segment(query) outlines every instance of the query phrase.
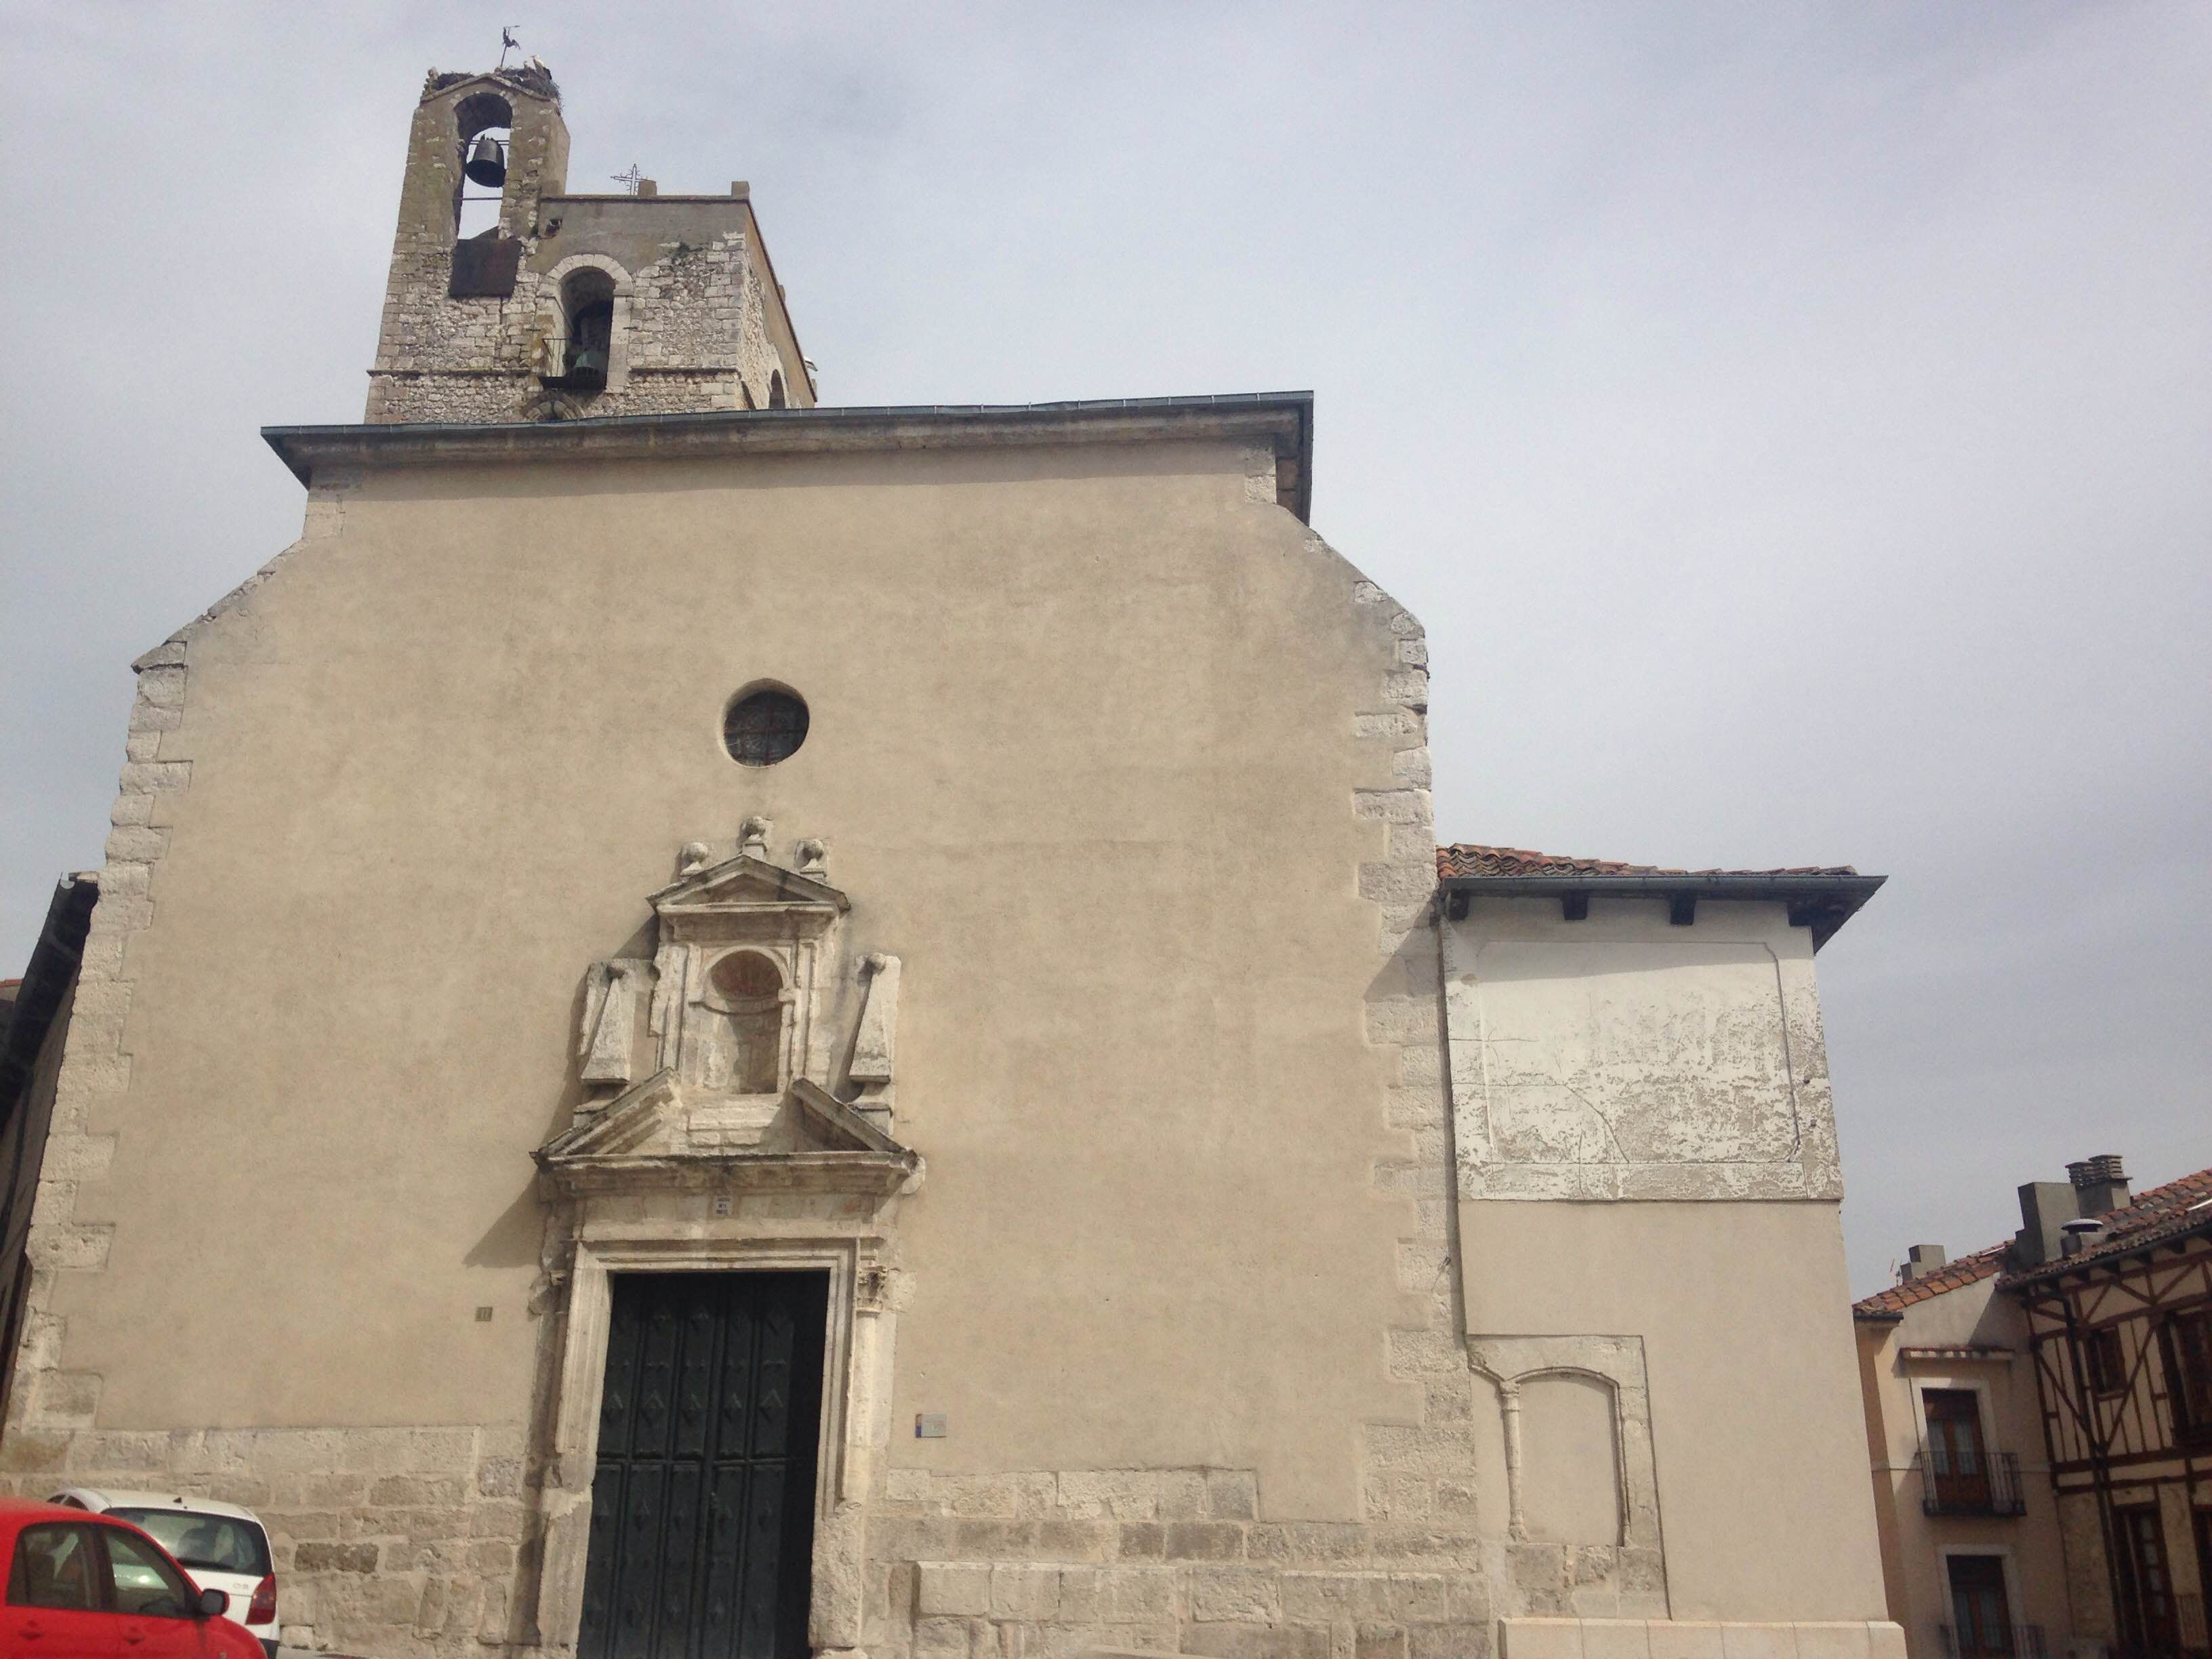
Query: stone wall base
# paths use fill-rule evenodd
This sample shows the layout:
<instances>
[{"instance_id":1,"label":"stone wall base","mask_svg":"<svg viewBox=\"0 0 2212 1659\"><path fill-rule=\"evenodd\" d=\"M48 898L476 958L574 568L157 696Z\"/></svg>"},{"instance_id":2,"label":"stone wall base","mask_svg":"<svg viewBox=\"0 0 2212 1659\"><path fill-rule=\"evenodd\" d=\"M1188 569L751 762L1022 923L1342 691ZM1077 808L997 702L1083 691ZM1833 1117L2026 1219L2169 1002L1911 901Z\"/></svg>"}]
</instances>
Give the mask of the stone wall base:
<instances>
[{"instance_id":1,"label":"stone wall base","mask_svg":"<svg viewBox=\"0 0 2212 1659\"><path fill-rule=\"evenodd\" d=\"M389 1659L468 1659L524 1647L532 1637L514 1587L534 1579L538 1522L520 1425L156 1431L12 1429L0 1445L0 1492L41 1499L66 1486L149 1490L241 1503L258 1513L270 1531L283 1638L289 1645Z\"/></svg>"},{"instance_id":2,"label":"stone wall base","mask_svg":"<svg viewBox=\"0 0 2212 1659\"><path fill-rule=\"evenodd\" d=\"M1001 1659L1001 1656L1036 1656L1037 1659L1095 1659L1095 1656L1164 1652L1231 1659L1481 1659L1491 1652L1487 1586L1479 1572L1300 1569L1210 1562L1141 1564L987 1563L955 1561L916 1563L911 1659ZM894 1652L894 1644L883 1641L870 1651Z\"/></svg>"},{"instance_id":3,"label":"stone wall base","mask_svg":"<svg viewBox=\"0 0 2212 1659\"><path fill-rule=\"evenodd\" d=\"M1888 1621L1726 1622L1508 1617L1499 1621L1503 1659L1905 1659L1905 1638L1900 1625Z\"/></svg>"}]
</instances>

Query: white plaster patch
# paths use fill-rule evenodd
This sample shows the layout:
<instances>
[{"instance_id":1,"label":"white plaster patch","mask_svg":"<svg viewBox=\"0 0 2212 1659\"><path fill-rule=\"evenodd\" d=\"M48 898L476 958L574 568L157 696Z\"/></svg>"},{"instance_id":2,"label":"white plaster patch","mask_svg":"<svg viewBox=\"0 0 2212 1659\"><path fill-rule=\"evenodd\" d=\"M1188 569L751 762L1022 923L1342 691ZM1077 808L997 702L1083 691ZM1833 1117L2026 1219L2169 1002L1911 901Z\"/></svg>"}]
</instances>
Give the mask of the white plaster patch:
<instances>
[{"instance_id":1,"label":"white plaster patch","mask_svg":"<svg viewBox=\"0 0 2212 1659\"><path fill-rule=\"evenodd\" d=\"M1492 901L1445 929L1446 1007L1461 1196L1566 1200L1835 1197L1839 1183L1808 950L1790 953L1787 927L1774 927L1783 948L1759 935L1765 915L1733 917L1709 904L1694 928L1671 928L1657 902L1625 903L1611 919L1562 923L1555 900Z\"/></svg>"}]
</instances>

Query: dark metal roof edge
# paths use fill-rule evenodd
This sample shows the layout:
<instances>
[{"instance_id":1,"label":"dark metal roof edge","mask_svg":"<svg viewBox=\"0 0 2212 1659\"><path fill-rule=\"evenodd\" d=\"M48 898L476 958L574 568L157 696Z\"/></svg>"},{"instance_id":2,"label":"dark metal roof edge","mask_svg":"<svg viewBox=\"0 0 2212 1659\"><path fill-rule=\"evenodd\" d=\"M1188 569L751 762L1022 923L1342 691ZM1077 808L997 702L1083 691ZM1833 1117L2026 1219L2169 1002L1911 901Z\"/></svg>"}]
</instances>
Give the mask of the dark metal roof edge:
<instances>
[{"instance_id":1,"label":"dark metal roof edge","mask_svg":"<svg viewBox=\"0 0 2212 1659\"><path fill-rule=\"evenodd\" d=\"M662 203L685 204L718 203L744 204L750 197L734 195L727 191L661 191L651 196L633 195L628 192L598 192L565 191L543 193L537 198L541 202L637 203L649 204Z\"/></svg>"},{"instance_id":2,"label":"dark metal roof edge","mask_svg":"<svg viewBox=\"0 0 2212 1659\"><path fill-rule=\"evenodd\" d=\"M455 422L274 425L261 428L264 440L303 484L310 483L317 459L501 459L572 450L598 439L624 456L697 453L709 439L746 434L748 447L771 453L787 442L793 449L809 448L825 437L867 447L862 429L890 422L937 426L949 444L993 428L1060 427L1059 433L1040 433L1041 441L1075 437L1065 428L1096 425L1103 441L1171 436L1175 422L1215 423L1238 415L1291 416L1297 424L1290 446L1299 467L1294 513L1310 522L1313 392L1289 392L1080 400L1022 404L845 405L622 416L546 422ZM906 442L886 441L884 448L908 447Z\"/></svg>"}]
</instances>

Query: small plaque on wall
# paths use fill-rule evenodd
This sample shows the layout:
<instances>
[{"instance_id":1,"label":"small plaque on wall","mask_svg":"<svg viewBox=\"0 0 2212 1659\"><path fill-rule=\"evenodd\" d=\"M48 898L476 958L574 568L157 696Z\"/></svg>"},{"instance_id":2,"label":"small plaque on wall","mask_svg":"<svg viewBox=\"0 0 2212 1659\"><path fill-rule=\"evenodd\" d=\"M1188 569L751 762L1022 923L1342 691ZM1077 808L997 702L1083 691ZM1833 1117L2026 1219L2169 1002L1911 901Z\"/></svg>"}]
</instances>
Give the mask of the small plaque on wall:
<instances>
[{"instance_id":1,"label":"small plaque on wall","mask_svg":"<svg viewBox=\"0 0 2212 1659\"><path fill-rule=\"evenodd\" d=\"M942 1413L918 1413L915 1421L915 1438L943 1438L947 1437L947 1417Z\"/></svg>"}]
</instances>

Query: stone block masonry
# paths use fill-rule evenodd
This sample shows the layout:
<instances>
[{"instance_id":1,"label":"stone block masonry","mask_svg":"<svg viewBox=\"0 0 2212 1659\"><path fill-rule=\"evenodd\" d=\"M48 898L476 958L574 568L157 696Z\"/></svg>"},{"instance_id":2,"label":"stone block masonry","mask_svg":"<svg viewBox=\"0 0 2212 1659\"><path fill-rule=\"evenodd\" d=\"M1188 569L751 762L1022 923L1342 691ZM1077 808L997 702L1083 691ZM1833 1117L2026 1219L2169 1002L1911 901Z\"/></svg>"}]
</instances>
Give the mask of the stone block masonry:
<instances>
[{"instance_id":1,"label":"stone block masonry","mask_svg":"<svg viewBox=\"0 0 2212 1659\"><path fill-rule=\"evenodd\" d=\"M529 1646L526 1603L515 1586L533 1577L539 1533L525 1462L525 1430L520 1425L180 1431L168 1433L118 1431L12 1431L0 1447L0 1488L17 1496L44 1497L65 1486L146 1489L244 1503L269 1526L286 1644L392 1659L436 1659Z\"/></svg>"},{"instance_id":2,"label":"stone block masonry","mask_svg":"<svg viewBox=\"0 0 2212 1659\"><path fill-rule=\"evenodd\" d=\"M366 416L370 422L503 422L771 407L779 379L788 404L811 405L814 392L743 187L725 197L567 195L568 131L550 77L499 70L489 75L432 76L414 117ZM462 158L475 134L513 120L495 233L507 276L487 283L454 281L460 247L480 252L480 243L459 240L463 198L486 187L463 178ZM611 303L591 327L606 349L603 386L568 385L569 347L586 310Z\"/></svg>"},{"instance_id":3,"label":"stone block masonry","mask_svg":"<svg viewBox=\"0 0 2212 1659\"><path fill-rule=\"evenodd\" d=\"M670 242L642 269L621 274L612 345L613 368L605 389L587 396L549 388L544 378L564 332L558 281L525 269L512 299L501 301L452 300L445 293L445 248L410 265L415 280L398 281L386 306L384 346L371 375L369 419L374 422L499 422L738 410L768 404L771 378L782 366L768 332L763 295L751 269L744 234L732 233L701 247ZM460 329L457 318L472 308L483 312L473 328Z\"/></svg>"},{"instance_id":4,"label":"stone block masonry","mask_svg":"<svg viewBox=\"0 0 2212 1659\"><path fill-rule=\"evenodd\" d=\"M892 1470L868 1520L864 1649L872 1656L1082 1655L1101 1648L1236 1656L1480 1655L1489 1652L1491 1606L1480 1541L1428 1526L1259 1522L1256 1483L1250 1471L1186 1468L968 1475Z\"/></svg>"},{"instance_id":5,"label":"stone block masonry","mask_svg":"<svg viewBox=\"0 0 2212 1659\"><path fill-rule=\"evenodd\" d=\"M173 1432L10 1433L0 1452L0 1486L23 1498L44 1498L59 1486L115 1486L220 1498L250 1506L268 1523L285 1644L376 1656L376 1659L430 1659L527 1644L513 1586L535 1553L535 1512L526 1498L522 1426L485 1429L204 1429Z\"/></svg>"}]
</instances>

